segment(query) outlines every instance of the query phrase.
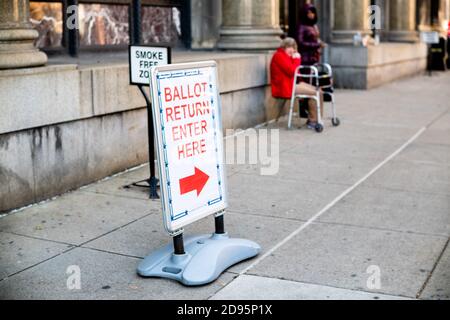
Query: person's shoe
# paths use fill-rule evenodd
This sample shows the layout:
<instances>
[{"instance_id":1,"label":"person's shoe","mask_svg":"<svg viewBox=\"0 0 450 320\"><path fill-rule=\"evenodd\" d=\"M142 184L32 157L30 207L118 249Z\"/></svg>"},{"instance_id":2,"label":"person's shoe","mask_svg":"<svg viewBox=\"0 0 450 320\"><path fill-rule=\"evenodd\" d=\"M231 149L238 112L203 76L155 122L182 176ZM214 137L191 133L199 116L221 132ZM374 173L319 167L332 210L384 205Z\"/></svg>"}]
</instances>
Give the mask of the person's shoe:
<instances>
[{"instance_id":1,"label":"person's shoe","mask_svg":"<svg viewBox=\"0 0 450 320\"><path fill-rule=\"evenodd\" d=\"M312 122L308 120L307 124L307 128L313 130L315 130L315 128L317 124L316 122Z\"/></svg>"}]
</instances>

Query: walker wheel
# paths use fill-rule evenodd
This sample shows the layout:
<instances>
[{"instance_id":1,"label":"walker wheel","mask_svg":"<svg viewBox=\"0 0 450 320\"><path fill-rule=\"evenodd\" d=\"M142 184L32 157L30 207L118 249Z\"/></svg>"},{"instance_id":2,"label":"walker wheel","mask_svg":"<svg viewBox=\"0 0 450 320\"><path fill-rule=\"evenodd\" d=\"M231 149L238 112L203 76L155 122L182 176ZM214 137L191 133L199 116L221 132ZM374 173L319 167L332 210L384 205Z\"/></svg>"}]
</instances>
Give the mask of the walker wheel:
<instances>
[{"instance_id":1,"label":"walker wheel","mask_svg":"<svg viewBox=\"0 0 450 320\"><path fill-rule=\"evenodd\" d=\"M319 125L318 123L315 127L315 131L318 133L322 133L324 129L323 125L319 123Z\"/></svg>"},{"instance_id":2,"label":"walker wheel","mask_svg":"<svg viewBox=\"0 0 450 320\"><path fill-rule=\"evenodd\" d=\"M341 123L339 118L333 118L332 121L333 126L337 127L340 126Z\"/></svg>"}]
</instances>

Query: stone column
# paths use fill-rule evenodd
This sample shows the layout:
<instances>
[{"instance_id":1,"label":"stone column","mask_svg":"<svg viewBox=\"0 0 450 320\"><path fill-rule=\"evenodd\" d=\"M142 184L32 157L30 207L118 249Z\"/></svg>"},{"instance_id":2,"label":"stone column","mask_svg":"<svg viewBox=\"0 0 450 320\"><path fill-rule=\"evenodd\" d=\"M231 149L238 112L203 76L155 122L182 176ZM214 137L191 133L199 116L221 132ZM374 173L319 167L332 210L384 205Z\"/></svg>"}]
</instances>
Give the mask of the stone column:
<instances>
[{"instance_id":1,"label":"stone column","mask_svg":"<svg viewBox=\"0 0 450 320\"><path fill-rule=\"evenodd\" d=\"M416 30L416 1L410 0L389 0L389 35L388 37L390 41L401 42L416 42L418 39L418 34Z\"/></svg>"},{"instance_id":2,"label":"stone column","mask_svg":"<svg viewBox=\"0 0 450 320\"><path fill-rule=\"evenodd\" d=\"M353 43L353 37L356 33L360 32L363 36L371 33L369 29L369 16L368 9L370 5L370 0L334 0L333 15L334 21L332 35L332 42L337 43Z\"/></svg>"},{"instance_id":3,"label":"stone column","mask_svg":"<svg viewBox=\"0 0 450 320\"><path fill-rule=\"evenodd\" d=\"M382 28L374 30L374 32L380 36L380 40L383 41L388 41L389 37L388 31L389 29L389 0L374 0L374 4L379 7L380 19L380 27Z\"/></svg>"},{"instance_id":4,"label":"stone column","mask_svg":"<svg viewBox=\"0 0 450 320\"><path fill-rule=\"evenodd\" d=\"M445 38L446 32L447 34L447 29L450 18L450 1L448 0L442 0L440 1L439 12L439 27L438 25L439 30Z\"/></svg>"},{"instance_id":5,"label":"stone column","mask_svg":"<svg viewBox=\"0 0 450 320\"><path fill-rule=\"evenodd\" d=\"M269 50L279 47L280 41L280 36L282 32L279 26L279 0L222 0L222 23L218 48L223 49L252 50Z\"/></svg>"},{"instance_id":6,"label":"stone column","mask_svg":"<svg viewBox=\"0 0 450 320\"><path fill-rule=\"evenodd\" d=\"M333 10L332 7L332 1L328 0L316 0L314 3L318 10L318 19L319 17L318 25L319 27L321 40L322 40L328 43L332 41L332 19L331 18Z\"/></svg>"},{"instance_id":7,"label":"stone column","mask_svg":"<svg viewBox=\"0 0 450 320\"><path fill-rule=\"evenodd\" d=\"M47 62L47 56L42 52L35 48L33 42L38 36L38 32L33 29L29 21L29 0L0 0L0 69L6 69L28 67L43 65Z\"/></svg>"}]
</instances>

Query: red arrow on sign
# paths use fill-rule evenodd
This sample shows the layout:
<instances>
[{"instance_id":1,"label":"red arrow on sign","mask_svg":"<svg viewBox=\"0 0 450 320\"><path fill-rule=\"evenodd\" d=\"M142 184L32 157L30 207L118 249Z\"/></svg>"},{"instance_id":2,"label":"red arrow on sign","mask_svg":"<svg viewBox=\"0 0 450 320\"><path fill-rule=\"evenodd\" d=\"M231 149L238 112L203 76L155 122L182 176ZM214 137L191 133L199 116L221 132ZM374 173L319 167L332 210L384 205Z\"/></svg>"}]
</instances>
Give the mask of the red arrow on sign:
<instances>
[{"instance_id":1,"label":"red arrow on sign","mask_svg":"<svg viewBox=\"0 0 450 320\"><path fill-rule=\"evenodd\" d=\"M194 175L183 178L179 180L180 187L180 191L181 195L183 195L187 193L189 193L196 190L197 191L197 195L198 197L209 179L209 176L205 173L196 167L195 166L195 171Z\"/></svg>"}]
</instances>

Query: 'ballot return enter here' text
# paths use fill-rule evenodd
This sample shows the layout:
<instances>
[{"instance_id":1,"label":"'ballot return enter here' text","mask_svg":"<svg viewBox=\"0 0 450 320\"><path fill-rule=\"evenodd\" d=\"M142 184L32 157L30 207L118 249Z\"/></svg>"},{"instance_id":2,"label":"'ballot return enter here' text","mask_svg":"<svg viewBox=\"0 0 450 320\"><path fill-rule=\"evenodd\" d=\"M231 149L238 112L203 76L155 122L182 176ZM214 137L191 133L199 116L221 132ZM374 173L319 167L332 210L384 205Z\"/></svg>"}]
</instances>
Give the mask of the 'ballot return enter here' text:
<instances>
[{"instance_id":1,"label":"'ballot return enter here' text","mask_svg":"<svg viewBox=\"0 0 450 320\"><path fill-rule=\"evenodd\" d=\"M174 142L178 142L177 149L177 155L179 160L192 157L206 153L206 141L204 137L208 132L210 128L208 128L209 122L204 117L210 115L211 109L209 88L207 83L192 83L169 87L164 88L163 97L166 104L164 117L167 124L171 123L171 134Z\"/></svg>"}]
</instances>

